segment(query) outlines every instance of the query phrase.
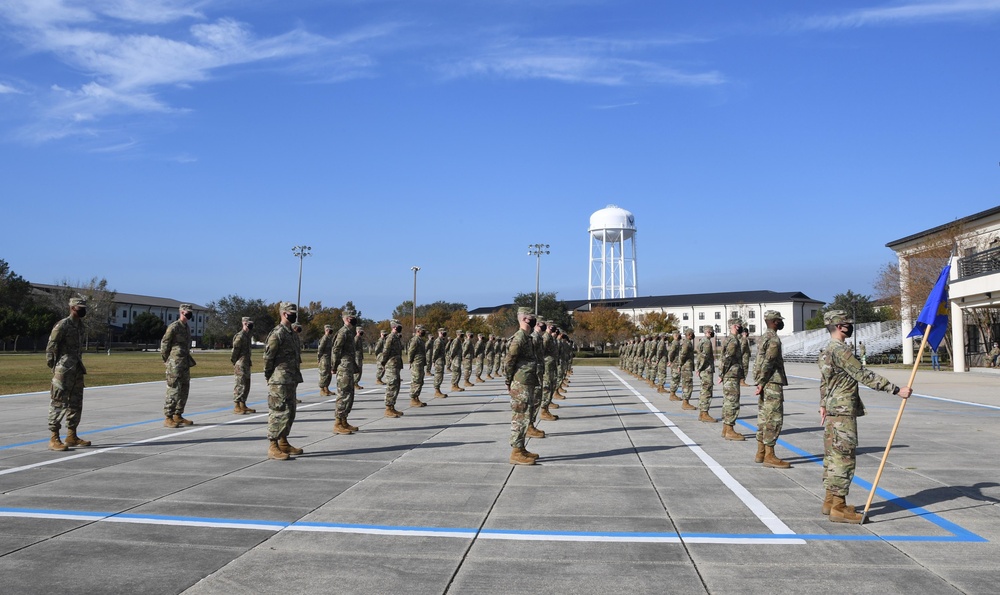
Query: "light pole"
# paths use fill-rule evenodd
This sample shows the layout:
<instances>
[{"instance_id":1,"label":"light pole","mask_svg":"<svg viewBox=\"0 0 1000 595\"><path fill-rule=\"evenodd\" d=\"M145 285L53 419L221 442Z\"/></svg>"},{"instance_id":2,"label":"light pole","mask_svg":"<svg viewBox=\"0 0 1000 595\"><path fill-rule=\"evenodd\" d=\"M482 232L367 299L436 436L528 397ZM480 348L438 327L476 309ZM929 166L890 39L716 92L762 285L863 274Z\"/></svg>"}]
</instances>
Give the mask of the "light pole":
<instances>
[{"instance_id":1,"label":"light pole","mask_svg":"<svg viewBox=\"0 0 1000 595\"><path fill-rule=\"evenodd\" d=\"M543 254L549 254L549 245L537 243L538 244L529 244L529 248L528 255L532 255L536 256L536 280L535 303L534 312L536 317L538 316L539 288L540 262L540 256Z\"/></svg>"},{"instance_id":2,"label":"light pole","mask_svg":"<svg viewBox=\"0 0 1000 595\"><path fill-rule=\"evenodd\" d=\"M417 266L412 266L411 269L413 272L414 277L413 284L413 296L412 307L413 329L414 334L416 334L416 297L417 277L417 273L421 267Z\"/></svg>"},{"instance_id":3,"label":"light pole","mask_svg":"<svg viewBox=\"0 0 1000 595\"><path fill-rule=\"evenodd\" d=\"M292 247L293 255L299 258L300 262L298 282L298 289L296 307L299 308L301 299L302 265L304 257L308 256L312 253L308 252L312 249L310 246L301 245Z\"/></svg>"}]
</instances>

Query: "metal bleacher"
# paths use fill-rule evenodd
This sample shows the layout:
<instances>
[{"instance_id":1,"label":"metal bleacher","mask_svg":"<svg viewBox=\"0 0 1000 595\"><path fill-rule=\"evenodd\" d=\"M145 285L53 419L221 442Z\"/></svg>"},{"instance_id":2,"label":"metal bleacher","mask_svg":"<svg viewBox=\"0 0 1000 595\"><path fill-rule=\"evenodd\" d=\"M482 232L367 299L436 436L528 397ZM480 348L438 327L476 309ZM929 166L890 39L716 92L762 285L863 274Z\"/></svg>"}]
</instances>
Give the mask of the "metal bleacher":
<instances>
[{"instance_id":1,"label":"metal bleacher","mask_svg":"<svg viewBox=\"0 0 1000 595\"><path fill-rule=\"evenodd\" d=\"M866 348L866 355L870 357L902 348L901 321L887 321L885 322L861 323L855 325L855 335L859 344L863 342ZM785 361L813 363L817 361L820 350L828 344L830 337L826 328L817 330L801 331L782 339L783 356ZM853 346L854 337L849 340Z\"/></svg>"}]
</instances>

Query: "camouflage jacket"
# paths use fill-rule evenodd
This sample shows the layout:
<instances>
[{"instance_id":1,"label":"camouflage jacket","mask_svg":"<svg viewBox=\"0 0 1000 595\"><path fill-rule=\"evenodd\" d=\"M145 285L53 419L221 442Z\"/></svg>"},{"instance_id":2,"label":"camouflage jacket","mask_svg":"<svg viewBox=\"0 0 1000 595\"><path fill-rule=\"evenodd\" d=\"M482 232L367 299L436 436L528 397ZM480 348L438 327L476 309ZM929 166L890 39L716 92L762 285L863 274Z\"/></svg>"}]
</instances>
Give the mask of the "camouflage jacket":
<instances>
[{"instance_id":1,"label":"camouflage jacket","mask_svg":"<svg viewBox=\"0 0 1000 595\"><path fill-rule=\"evenodd\" d=\"M462 342L456 337L449 342L447 354L449 360L461 359L462 355Z\"/></svg>"},{"instance_id":2,"label":"camouflage jacket","mask_svg":"<svg viewBox=\"0 0 1000 595\"><path fill-rule=\"evenodd\" d=\"M697 368L697 372L708 371L714 373L715 369L714 352L713 342L715 338L703 338L698 345L697 349L698 353Z\"/></svg>"},{"instance_id":3,"label":"camouflage jacket","mask_svg":"<svg viewBox=\"0 0 1000 595\"><path fill-rule=\"evenodd\" d=\"M751 352L750 345L748 337L747 337L742 334L740 336L740 346L742 354L742 360L743 374L745 376L749 368Z\"/></svg>"},{"instance_id":4,"label":"camouflage jacket","mask_svg":"<svg viewBox=\"0 0 1000 595\"><path fill-rule=\"evenodd\" d=\"M355 350L355 327L345 324L337 332L333 342L332 354L332 372L336 374L342 366L346 373L353 373L356 368L355 359L356 355Z\"/></svg>"},{"instance_id":5,"label":"camouflage jacket","mask_svg":"<svg viewBox=\"0 0 1000 595\"><path fill-rule=\"evenodd\" d=\"M411 366L415 363L422 365L426 363L426 347L424 342L419 335L414 335L408 344L407 350L408 356L408 362Z\"/></svg>"},{"instance_id":6,"label":"camouflage jacket","mask_svg":"<svg viewBox=\"0 0 1000 595\"><path fill-rule=\"evenodd\" d=\"M475 345L472 337L468 337L463 343L461 352L463 360L471 360L474 356L475 349Z\"/></svg>"},{"instance_id":7,"label":"camouflage jacket","mask_svg":"<svg viewBox=\"0 0 1000 595\"><path fill-rule=\"evenodd\" d=\"M534 385L538 384L537 365L534 340L522 329L518 329L509 342L504 360L504 375L508 384L515 380L521 383Z\"/></svg>"},{"instance_id":8,"label":"camouflage jacket","mask_svg":"<svg viewBox=\"0 0 1000 595\"><path fill-rule=\"evenodd\" d=\"M487 340L485 347L484 354L487 358L491 356L495 353L496 343L495 338L491 338Z\"/></svg>"},{"instance_id":9,"label":"camouflage jacket","mask_svg":"<svg viewBox=\"0 0 1000 595\"><path fill-rule=\"evenodd\" d=\"M826 409L826 414L830 416L861 416L865 414L865 409L859 395L859 382L873 389L894 393L898 391L898 387L883 377L867 369L863 369L860 362L844 342L833 339L820 354L818 362L821 374L820 389L820 405Z\"/></svg>"},{"instance_id":10,"label":"camouflage jacket","mask_svg":"<svg viewBox=\"0 0 1000 595\"><path fill-rule=\"evenodd\" d=\"M557 342L550 333L547 332L542 335L543 362L547 365L551 363L555 363L560 353L560 347Z\"/></svg>"},{"instance_id":11,"label":"camouflage jacket","mask_svg":"<svg viewBox=\"0 0 1000 595\"><path fill-rule=\"evenodd\" d=\"M381 364L386 365L392 364L397 369L402 368L402 341L400 335L396 333L390 333L385 340L381 354L378 360Z\"/></svg>"},{"instance_id":12,"label":"camouflage jacket","mask_svg":"<svg viewBox=\"0 0 1000 595\"><path fill-rule=\"evenodd\" d=\"M784 367L781 341L774 329L767 329L758 344L758 354L755 361L754 374L754 379L757 384L762 385L770 383L777 384L784 386L788 385L787 378Z\"/></svg>"},{"instance_id":13,"label":"camouflage jacket","mask_svg":"<svg viewBox=\"0 0 1000 595\"><path fill-rule=\"evenodd\" d=\"M356 367L355 370L361 369L364 359L364 341L362 337L355 335L354 339L355 357L355 363Z\"/></svg>"},{"instance_id":14,"label":"camouflage jacket","mask_svg":"<svg viewBox=\"0 0 1000 595\"><path fill-rule=\"evenodd\" d=\"M317 361L322 361L324 358L329 359L331 358L333 345L335 334L332 333L328 334L325 331L319 343L317 353Z\"/></svg>"},{"instance_id":15,"label":"camouflage jacket","mask_svg":"<svg viewBox=\"0 0 1000 595\"><path fill-rule=\"evenodd\" d=\"M71 315L59 321L53 327L46 348L46 361L48 366L53 369L56 374L69 372L67 371L76 369L80 374L86 374L86 369L82 361L82 347L84 340L84 328L83 321L78 319L75 322Z\"/></svg>"},{"instance_id":16,"label":"camouflage jacket","mask_svg":"<svg viewBox=\"0 0 1000 595\"><path fill-rule=\"evenodd\" d=\"M299 350L297 336L290 327L280 323L269 334L266 341L264 351L264 372L269 385L297 385L303 381L299 364Z\"/></svg>"},{"instance_id":17,"label":"camouflage jacket","mask_svg":"<svg viewBox=\"0 0 1000 595\"><path fill-rule=\"evenodd\" d=\"M434 362L444 360L446 356L445 348L446 348L447 339L437 336L432 338L427 347L427 360Z\"/></svg>"},{"instance_id":18,"label":"camouflage jacket","mask_svg":"<svg viewBox=\"0 0 1000 595\"><path fill-rule=\"evenodd\" d=\"M248 369L252 366L251 355L252 335L244 330L240 330L233 338L232 345L231 362L235 365L240 365Z\"/></svg>"},{"instance_id":19,"label":"camouflage jacket","mask_svg":"<svg viewBox=\"0 0 1000 595\"><path fill-rule=\"evenodd\" d=\"M161 341L160 350L162 359L171 367L177 369L184 369L194 366L195 362L190 353L191 337L190 326L182 320L178 320L169 325Z\"/></svg>"},{"instance_id":20,"label":"camouflage jacket","mask_svg":"<svg viewBox=\"0 0 1000 595\"><path fill-rule=\"evenodd\" d=\"M387 339L389 335L380 335L379 339L376 342L374 348L374 355L379 356L383 352Z\"/></svg>"},{"instance_id":21,"label":"camouflage jacket","mask_svg":"<svg viewBox=\"0 0 1000 595\"><path fill-rule=\"evenodd\" d=\"M742 359L742 352L738 335L730 335L725 338L722 346L721 361L721 369L720 373L723 378L734 378L738 379L743 376Z\"/></svg>"},{"instance_id":22,"label":"camouflage jacket","mask_svg":"<svg viewBox=\"0 0 1000 595\"><path fill-rule=\"evenodd\" d=\"M537 378L541 381L544 371L544 347L542 335L544 333L540 333L535 329L530 335L534 348L534 352L536 359L536 370Z\"/></svg>"},{"instance_id":23,"label":"camouflage jacket","mask_svg":"<svg viewBox=\"0 0 1000 595\"><path fill-rule=\"evenodd\" d=\"M486 347L487 339L478 339L475 345L474 352L474 356L477 358L484 356L486 351Z\"/></svg>"},{"instance_id":24,"label":"camouflage jacket","mask_svg":"<svg viewBox=\"0 0 1000 595\"><path fill-rule=\"evenodd\" d=\"M666 350L666 354L668 362L672 364L677 360L679 350L681 341L682 340L678 339L670 342Z\"/></svg>"},{"instance_id":25,"label":"camouflage jacket","mask_svg":"<svg viewBox=\"0 0 1000 595\"><path fill-rule=\"evenodd\" d=\"M678 351L674 362L683 370L693 370L694 364L694 352L691 340L685 337L679 341Z\"/></svg>"}]
</instances>

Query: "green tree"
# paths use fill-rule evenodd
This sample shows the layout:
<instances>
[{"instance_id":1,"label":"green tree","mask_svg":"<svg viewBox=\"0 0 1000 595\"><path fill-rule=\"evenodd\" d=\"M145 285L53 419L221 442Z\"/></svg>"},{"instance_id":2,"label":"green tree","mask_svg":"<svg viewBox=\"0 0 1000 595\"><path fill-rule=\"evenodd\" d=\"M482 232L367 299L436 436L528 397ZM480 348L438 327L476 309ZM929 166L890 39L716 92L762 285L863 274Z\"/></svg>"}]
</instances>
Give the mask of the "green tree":
<instances>
[{"instance_id":1,"label":"green tree","mask_svg":"<svg viewBox=\"0 0 1000 595\"><path fill-rule=\"evenodd\" d=\"M104 278L94 277L87 282L63 280L59 283L59 288L51 293L52 307L61 312L68 312L68 305L70 298L79 296L87 299L87 315L83 320L87 341L101 337L107 337L109 332L109 324L117 293L114 289L109 288L108 281Z\"/></svg>"},{"instance_id":2,"label":"green tree","mask_svg":"<svg viewBox=\"0 0 1000 595\"><path fill-rule=\"evenodd\" d=\"M558 300L556 292L545 292L539 293L538 300L538 316L544 320L551 320L556 323L559 328L568 332L573 329L573 319L568 312L564 302ZM531 293L519 293L513 299L515 307L529 307L534 309L535 303L535 295L532 291Z\"/></svg>"},{"instance_id":3,"label":"green tree","mask_svg":"<svg viewBox=\"0 0 1000 595\"><path fill-rule=\"evenodd\" d=\"M645 333L670 333L678 330L678 321L675 315L661 312L651 312L638 316L638 325Z\"/></svg>"},{"instance_id":4,"label":"green tree","mask_svg":"<svg viewBox=\"0 0 1000 595\"><path fill-rule=\"evenodd\" d=\"M490 332L497 336L508 337L513 335L518 327L516 315L516 310L509 308L502 308L486 317L486 325Z\"/></svg>"},{"instance_id":5,"label":"green tree","mask_svg":"<svg viewBox=\"0 0 1000 595\"><path fill-rule=\"evenodd\" d=\"M637 329L629 316L612 308L595 307L591 312L577 312L576 317L578 332L581 342L590 342L602 348L607 344L621 343L636 333Z\"/></svg>"},{"instance_id":6,"label":"green tree","mask_svg":"<svg viewBox=\"0 0 1000 595\"><path fill-rule=\"evenodd\" d=\"M143 312L135 317L134 321L126 326L123 338L127 341L139 343L142 345L144 351L149 343L159 342L166 330L166 326L161 318L149 312Z\"/></svg>"},{"instance_id":7,"label":"green tree","mask_svg":"<svg viewBox=\"0 0 1000 595\"><path fill-rule=\"evenodd\" d=\"M230 346L233 336L242 329L242 317L249 317L254 323L254 337L266 337L278 322L269 305L261 299L248 299L238 295L232 294L211 302L207 306L209 314L203 339L206 345L215 345ZM275 311L278 305L274 305Z\"/></svg>"},{"instance_id":8,"label":"green tree","mask_svg":"<svg viewBox=\"0 0 1000 595\"><path fill-rule=\"evenodd\" d=\"M844 293L834 295L833 301L827 304L818 312L816 316L806 321L806 328L812 330L824 328L823 317L825 313L834 310L842 310L854 319L856 323L882 322L890 319L893 313L891 310L878 310L870 296L853 292L852 290L848 290Z\"/></svg>"}]
</instances>

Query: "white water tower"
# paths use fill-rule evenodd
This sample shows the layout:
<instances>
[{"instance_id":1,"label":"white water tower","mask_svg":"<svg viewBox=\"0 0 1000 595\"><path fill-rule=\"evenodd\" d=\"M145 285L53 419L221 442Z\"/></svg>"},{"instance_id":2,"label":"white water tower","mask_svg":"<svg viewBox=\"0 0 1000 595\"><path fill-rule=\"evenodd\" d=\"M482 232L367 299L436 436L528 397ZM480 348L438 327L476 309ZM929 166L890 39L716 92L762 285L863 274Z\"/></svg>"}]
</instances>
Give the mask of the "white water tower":
<instances>
[{"instance_id":1,"label":"white water tower","mask_svg":"<svg viewBox=\"0 0 1000 595\"><path fill-rule=\"evenodd\" d=\"M613 205L608 206L592 214L590 218L590 255L588 299L609 299L637 297L636 249L635 240L636 231L633 213Z\"/></svg>"}]
</instances>

